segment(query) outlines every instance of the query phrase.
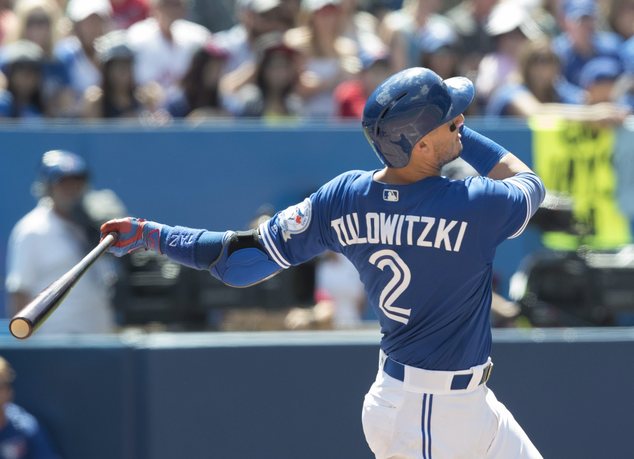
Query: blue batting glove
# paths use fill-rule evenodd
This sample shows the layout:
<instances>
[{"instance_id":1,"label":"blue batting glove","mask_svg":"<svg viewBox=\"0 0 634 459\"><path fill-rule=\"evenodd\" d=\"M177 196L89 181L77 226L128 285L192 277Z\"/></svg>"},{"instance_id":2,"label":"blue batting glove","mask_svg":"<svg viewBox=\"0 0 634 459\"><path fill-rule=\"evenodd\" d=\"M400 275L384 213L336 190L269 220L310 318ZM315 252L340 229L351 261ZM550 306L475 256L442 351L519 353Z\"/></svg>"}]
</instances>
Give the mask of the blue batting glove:
<instances>
[{"instance_id":1,"label":"blue batting glove","mask_svg":"<svg viewBox=\"0 0 634 459\"><path fill-rule=\"evenodd\" d=\"M158 223L132 217L111 220L101 225L101 237L102 239L109 233L113 232L118 233L118 239L109 249L110 252L119 257L139 249L153 250L160 253L160 236L163 225Z\"/></svg>"}]
</instances>

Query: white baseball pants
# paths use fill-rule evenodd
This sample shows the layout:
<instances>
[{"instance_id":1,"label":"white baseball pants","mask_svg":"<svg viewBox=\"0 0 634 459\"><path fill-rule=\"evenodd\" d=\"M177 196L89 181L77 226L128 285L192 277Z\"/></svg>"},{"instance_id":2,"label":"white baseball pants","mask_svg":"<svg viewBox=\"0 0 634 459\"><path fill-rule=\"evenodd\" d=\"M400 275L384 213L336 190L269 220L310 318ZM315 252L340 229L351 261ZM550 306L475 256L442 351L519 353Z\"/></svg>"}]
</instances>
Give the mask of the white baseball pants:
<instances>
[{"instance_id":1,"label":"white baseball pants","mask_svg":"<svg viewBox=\"0 0 634 459\"><path fill-rule=\"evenodd\" d=\"M541 459L541 455L506 407L497 400L493 392L484 383L462 390L451 391L443 390L434 391L434 387L412 387L418 384L424 384L420 374L408 378L406 370L405 382L391 377L380 368L376 380L365 397L362 415L363 428L367 442L377 459L473 459L477 458L514 459Z\"/></svg>"}]
</instances>

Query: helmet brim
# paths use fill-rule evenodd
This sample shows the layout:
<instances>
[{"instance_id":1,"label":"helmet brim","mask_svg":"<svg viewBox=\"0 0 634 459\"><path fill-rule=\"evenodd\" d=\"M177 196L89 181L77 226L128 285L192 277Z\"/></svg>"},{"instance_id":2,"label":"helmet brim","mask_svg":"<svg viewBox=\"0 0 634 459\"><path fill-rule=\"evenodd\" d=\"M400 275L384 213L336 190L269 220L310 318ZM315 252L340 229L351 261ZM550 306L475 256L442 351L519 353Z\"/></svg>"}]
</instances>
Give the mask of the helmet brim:
<instances>
[{"instance_id":1,"label":"helmet brim","mask_svg":"<svg viewBox=\"0 0 634 459\"><path fill-rule=\"evenodd\" d=\"M444 81L452 101L451 106L445 118L444 122L447 122L461 114L465 111L473 101L475 96L475 89L473 83L468 78L462 77L452 77Z\"/></svg>"}]
</instances>

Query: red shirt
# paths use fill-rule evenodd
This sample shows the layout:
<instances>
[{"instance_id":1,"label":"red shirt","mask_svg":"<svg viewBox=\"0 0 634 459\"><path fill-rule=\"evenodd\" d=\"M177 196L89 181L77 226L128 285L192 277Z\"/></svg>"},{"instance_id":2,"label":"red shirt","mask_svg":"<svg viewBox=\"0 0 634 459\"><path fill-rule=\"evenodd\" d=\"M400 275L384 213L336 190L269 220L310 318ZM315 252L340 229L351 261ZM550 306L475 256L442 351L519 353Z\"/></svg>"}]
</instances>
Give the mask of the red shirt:
<instances>
[{"instance_id":1,"label":"red shirt","mask_svg":"<svg viewBox=\"0 0 634 459\"><path fill-rule=\"evenodd\" d=\"M123 0L121 1L111 0L111 4L113 12L113 19L117 28L122 29L126 29L133 24L147 18L149 15L149 7L148 0Z\"/></svg>"},{"instance_id":2,"label":"red shirt","mask_svg":"<svg viewBox=\"0 0 634 459\"><path fill-rule=\"evenodd\" d=\"M334 95L335 104L337 108L337 115L341 118L350 118L361 119L363 114L364 107L368 96L365 92L361 80L349 80L341 83L335 88Z\"/></svg>"}]
</instances>

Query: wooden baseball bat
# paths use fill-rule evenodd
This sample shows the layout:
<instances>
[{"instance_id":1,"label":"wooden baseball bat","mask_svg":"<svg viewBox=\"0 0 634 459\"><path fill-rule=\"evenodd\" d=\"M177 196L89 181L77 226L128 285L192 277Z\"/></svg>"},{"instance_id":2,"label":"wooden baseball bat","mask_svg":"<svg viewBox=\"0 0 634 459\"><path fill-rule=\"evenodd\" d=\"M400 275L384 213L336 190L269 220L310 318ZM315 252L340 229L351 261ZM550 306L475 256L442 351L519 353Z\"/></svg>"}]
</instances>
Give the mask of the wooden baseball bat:
<instances>
[{"instance_id":1,"label":"wooden baseball bat","mask_svg":"<svg viewBox=\"0 0 634 459\"><path fill-rule=\"evenodd\" d=\"M51 315L82 276L92 265L117 239L118 233L108 233L97 246L93 249L79 262L63 275L47 287L13 317L9 325L9 329L12 335L19 339L25 339L32 335L47 319Z\"/></svg>"}]
</instances>

